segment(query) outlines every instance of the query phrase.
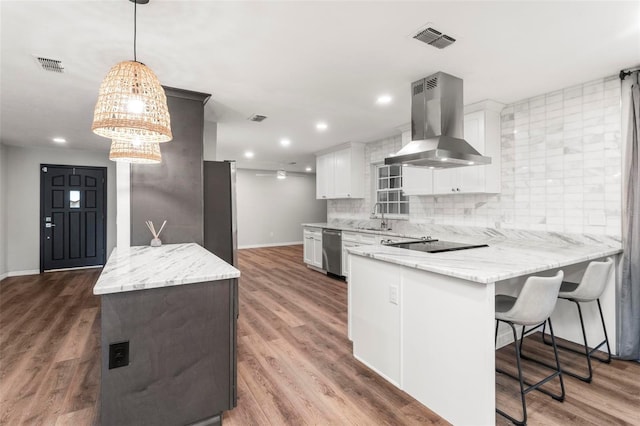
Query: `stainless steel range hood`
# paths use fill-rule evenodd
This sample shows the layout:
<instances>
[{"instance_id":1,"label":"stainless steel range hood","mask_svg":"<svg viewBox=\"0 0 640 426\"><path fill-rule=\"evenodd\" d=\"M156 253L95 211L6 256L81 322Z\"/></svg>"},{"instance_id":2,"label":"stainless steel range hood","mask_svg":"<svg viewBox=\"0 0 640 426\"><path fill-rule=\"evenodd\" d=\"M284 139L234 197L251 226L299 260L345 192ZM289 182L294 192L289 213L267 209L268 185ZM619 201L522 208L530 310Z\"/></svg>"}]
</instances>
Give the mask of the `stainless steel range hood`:
<instances>
[{"instance_id":1,"label":"stainless steel range hood","mask_svg":"<svg viewBox=\"0 0 640 426\"><path fill-rule=\"evenodd\" d=\"M412 115L411 120L412 140L394 155L385 159L385 164L400 164L436 168L449 168L487 164L491 164L491 158L484 156L463 139L464 123L463 92L463 80L443 72L439 72L425 78L412 83Z\"/></svg>"}]
</instances>

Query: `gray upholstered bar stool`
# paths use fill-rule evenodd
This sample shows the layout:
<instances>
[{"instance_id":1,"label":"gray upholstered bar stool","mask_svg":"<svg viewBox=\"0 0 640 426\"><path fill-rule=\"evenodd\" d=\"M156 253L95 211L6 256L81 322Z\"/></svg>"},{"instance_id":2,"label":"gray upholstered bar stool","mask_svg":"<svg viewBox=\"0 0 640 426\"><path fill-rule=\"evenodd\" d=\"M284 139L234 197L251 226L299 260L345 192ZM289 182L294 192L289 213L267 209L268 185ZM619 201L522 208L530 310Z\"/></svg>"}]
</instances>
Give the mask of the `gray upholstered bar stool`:
<instances>
[{"instance_id":1,"label":"gray upholstered bar stool","mask_svg":"<svg viewBox=\"0 0 640 426\"><path fill-rule=\"evenodd\" d=\"M607 363L611 363L611 356L606 327L599 298L600 298L613 271L613 258L608 258L604 261L593 261L589 263L583 276L580 283L575 283L563 281L560 290L558 297L564 299L574 302L577 306L583 338L584 346L582 351L558 344L559 348L580 354L584 354L586 358L589 375L585 376L563 369L563 373L570 375L586 382L591 382L592 378L592 369L591 358L594 358L601 362ZM580 303L593 302L597 302L604 335L604 340L597 345L592 349L589 348ZM597 350L606 343L607 351L607 358L602 358L592 355ZM544 338L544 328L543 331L543 338L545 343L549 345L551 342Z\"/></svg>"},{"instance_id":2,"label":"gray upholstered bar stool","mask_svg":"<svg viewBox=\"0 0 640 426\"><path fill-rule=\"evenodd\" d=\"M504 322L511 327L513 335L518 373L517 377L501 369L496 368L497 372L508 376L519 381L523 415L522 420L518 420L496 407L496 412L518 425L526 425L527 417L525 394L535 389L546 394L559 401L563 401L565 396L564 385L550 316L555 307L563 277L563 272L559 271L554 277L544 277L532 276L527 279L517 298L506 295L495 295L496 343L499 323ZM521 343L525 336L548 322L549 326L556 364L552 369L553 373L533 385L525 381L522 374L520 351L515 325L522 325ZM557 376L559 379L562 392L558 395L540 387ZM528 332L524 331L527 326L532 327Z\"/></svg>"}]
</instances>

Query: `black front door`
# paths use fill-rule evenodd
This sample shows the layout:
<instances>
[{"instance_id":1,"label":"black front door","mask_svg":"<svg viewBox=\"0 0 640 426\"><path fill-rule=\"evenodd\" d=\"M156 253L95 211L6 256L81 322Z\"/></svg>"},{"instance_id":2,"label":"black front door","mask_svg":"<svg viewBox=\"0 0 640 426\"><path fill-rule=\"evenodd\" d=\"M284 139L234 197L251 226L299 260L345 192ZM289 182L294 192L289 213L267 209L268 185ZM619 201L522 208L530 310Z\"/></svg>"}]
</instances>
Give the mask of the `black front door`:
<instances>
[{"instance_id":1,"label":"black front door","mask_svg":"<svg viewBox=\"0 0 640 426\"><path fill-rule=\"evenodd\" d=\"M41 271L57 269L104 265L105 261L106 225L106 168L51 165L41 164Z\"/></svg>"}]
</instances>

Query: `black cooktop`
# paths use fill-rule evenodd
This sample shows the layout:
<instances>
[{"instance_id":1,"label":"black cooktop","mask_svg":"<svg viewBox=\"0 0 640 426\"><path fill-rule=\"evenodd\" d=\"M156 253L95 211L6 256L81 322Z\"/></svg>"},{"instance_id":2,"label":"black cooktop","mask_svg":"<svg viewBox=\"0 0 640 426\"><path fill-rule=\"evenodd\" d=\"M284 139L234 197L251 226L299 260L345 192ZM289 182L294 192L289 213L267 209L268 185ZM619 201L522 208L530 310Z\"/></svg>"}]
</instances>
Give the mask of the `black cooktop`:
<instances>
[{"instance_id":1,"label":"black cooktop","mask_svg":"<svg viewBox=\"0 0 640 426\"><path fill-rule=\"evenodd\" d=\"M488 244L475 244L461 243L437 240L438 239L430 239L428 240L421 240L388 244L390 246L406 249L431 253L435 253L460 250L484 247L488 247Z\"/></svg>"}]
</instances>

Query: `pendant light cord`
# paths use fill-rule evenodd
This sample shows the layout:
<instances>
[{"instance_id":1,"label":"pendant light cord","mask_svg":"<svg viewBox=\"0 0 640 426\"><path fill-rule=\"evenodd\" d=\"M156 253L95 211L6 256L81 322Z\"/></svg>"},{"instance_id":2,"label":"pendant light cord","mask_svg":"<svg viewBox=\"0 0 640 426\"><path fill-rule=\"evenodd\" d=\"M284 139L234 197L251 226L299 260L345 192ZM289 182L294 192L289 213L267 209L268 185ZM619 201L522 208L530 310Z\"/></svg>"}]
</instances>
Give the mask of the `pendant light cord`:
<instances>
[{"instance_id":1,"label":"pendant light cord","mask_svg":"<svg viewBox=\"0 0 640 426\"><path fill-rule=\"evenodd\" d=\"M137 32L137 1L134 1L134 61L137 62L136 50Z\"/></svg>"}]
</instances>

